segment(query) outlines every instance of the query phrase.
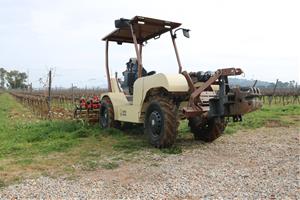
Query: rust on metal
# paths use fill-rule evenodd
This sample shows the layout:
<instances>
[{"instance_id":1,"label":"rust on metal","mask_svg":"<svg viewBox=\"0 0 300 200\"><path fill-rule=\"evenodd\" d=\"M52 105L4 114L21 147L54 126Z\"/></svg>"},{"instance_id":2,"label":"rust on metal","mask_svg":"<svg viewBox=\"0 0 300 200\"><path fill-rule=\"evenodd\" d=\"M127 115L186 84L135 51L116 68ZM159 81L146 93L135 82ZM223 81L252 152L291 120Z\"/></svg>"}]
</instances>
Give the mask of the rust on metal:
<instances>
[{"instance_id":1,"label":"rust on metal","mask_svg":"<svg viewBox=\"0 0 300 200\"><path fill-rule=\"evenodd\" d=\"M108 91L111 92L112 90L110 76L109 67L108 54L109 42L110 41L106 40L106 47L105 56L105 60L106 72L108 84Z\"/></svg>"},{"instance_id":2,"label":"rust on metal","mask_svg":"<svg viewBox=\"0 0 300 200\"><path fill-rule=\"evenodd\" d=\"M223 68L225 69L220 69L216 71L220 71L221 75L225 76L229 76L240 75L244 72L239 68Z\"/></svg>"},{"instance_id":3,"label":"rust on metal","mask_svg":"<svg viewBox=\"0 0 300 200\"><path fill-rule=\"evenodd\" d=\"M134 25L130 24L131 33L133 40L136 53L138 65L138 78L142 77L142 66L141 57L141 53L138 46L136 35L134 31L133 26Z\"/></svg>"},{"instance_id":4,"label":"rust on metal","mask_svg":"<svg viewBox=\"0 0 300 200\"><path fill-rule=\"evenodd\" d=\"M194 117L202 113L202 110L198 108L194 107L184 107L183 109L183 113L187 118Z\"/></svg>"},{"instance_id":5,"label":"rust on metal","mask_svg":"<svg viewBox=\"0 0 300 200\"><path fill-rule=\"evenodd\" d=\"M226 76L239 75L243 73L243 71L239 68L223 68L225 69L220 69L216 71L214 75L209 78L205 83L198 88L193 91L191 95L189 100L188 107L184 108L183 107L183 111L187 118L188 117L192 117L202 112L204 112L202 107L199 105L201 105L201 101L200 96L202 92L211 87L211 85L217 81L221 76ZM191 88L193 88L192 91L194 88L194 86Z\"/></svg>"},{"instance_id":6,"label":"rust on metal","mask_svg":"<svg viewBox=\"0 0 300 200\"><path fill-rule=\"evenodd\" d=\"M182 71L182 67L178 51L175 39L176 39L176 38L172 32L172 30L170 30L171 37L173 45L175 52L176 57L179 69L179 73L183 72Z\"/></svg>"},{"instance_id":7,"label":"rust on metal","mask_svg":"<svg viewBox=\"0 0 300 200\"><path fill-rule=\"evenodd\" d=\"M189 87L189 91L192 92L196 91L195 90L195 87L191 78L189 74L185 71L182 72L182 73L186 79Z\"/></svg>"},{"instance_id":8,"label":"rust on metal","mask_svg":"<svg viewBox=\"0 0 300 200\"><path fill-rule=\"evenodd\" d=\"M139 44L139 53L140 57L141 67L137 69L139 70L141 71L138 71L138 77L142 77L143 62L142 57L142 49L143 45L141 44Z\"/></svg>"},{"instance_id":9,"label":"rust on metal","mask_svg":"<svg viewBox=\"0 0 300 200\"><path fill-rule=\"evenodd\" d=\"M235 97L233 101L231 102L229 102L229 113L226 114L233 116L237 116L254 111L259 109L263 106L262 105L261 101L257 98L255 97L259 97L261 94L259 90L257 88L253 87L250 87L246 90L242 90L241 88L233 88L232 87L230 96L231 95Z\"/></svg>"},{"instance_id":10,"label":"rust on metal","mask_svg":"<svg viewBox=\"0 0 300 200\"><path fill-rule=\"evenodd\" d=\"M206 82L192 93L190 99L189 104L190 102L190 106L197 103L196 101L197 99L204 90L211 86L214 82L220 78L220 76L224 76L239 75L243 73L243 71L239 68L223 68L225 69L220 69L216 71L214 75L209 78Z\"/></svg>"},{"instance_id":11,"label":"rust on metal","mask_svg":"<svg viewBox=\"0 0 300 200\"><path fill-rule=\"evenodd\" d=\"M219 70L217 70L215 74L211 77L202 85L191 94L189 101L189 106L194 107L196 106L197 108L197 104L200 100L200 98L199 97L201 93L218 79L221 75L221 71Z\"/></svg>"},{"instance_id":12,"label":"rust on metal","mask_svg":"<svg viewBox=\"0 0 300 200\"><path fill-rule=\"evenodd\" d=\"M143 63L142 56L143 45L141 44L139 44L139 51L141 62L142 63Z\"/></svg>"}]
</instances>

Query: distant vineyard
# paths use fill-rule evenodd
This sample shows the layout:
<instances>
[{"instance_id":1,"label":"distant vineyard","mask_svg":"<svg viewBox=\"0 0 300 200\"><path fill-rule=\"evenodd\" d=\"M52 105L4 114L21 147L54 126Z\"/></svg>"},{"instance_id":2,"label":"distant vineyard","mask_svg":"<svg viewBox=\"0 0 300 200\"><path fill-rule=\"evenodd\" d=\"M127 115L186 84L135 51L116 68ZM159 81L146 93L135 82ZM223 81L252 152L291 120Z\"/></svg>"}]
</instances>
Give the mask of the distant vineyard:
<instances>
[{"instance_id":1,"label":"distant vineyard","mask_svg":"<svg viewBox=\"0 0 300 200\"><path fill-rule=\"evenodd\" d=\"M299 96L300 94L300 88L276 88L275 95L278 96ZM273 88L260 88L261 92L264 96L269 96L273 94L274 90Z\"/></svg>"},{"instance_id":2,"label":"distant vineyard","mask_svg":"<svg viewBox=\"0 0 300 200\"><path fill-rule=\"evenodd\" d=\"M67 89L52 89L51 92L51 98L54 99L64 99L73 100L74 98L74 101L78 100L82 97L90 97L96 95L98 96L106 90L96 89L73 89L75 90ZM40 90L26 91L18 90L20 91L14 91L12 92L19 93L26 95L41 97L47 97L49 96L48 91L44 90Z\"/></svg>"},{"instance_id":3,"label":"distant vineyard","mask_svg":"<svg viewBox=\"0 0 300 200\"><path fill-rule=\"evenodd\" d=\"M24 91L11 91L10 94L14 96L19 102L30 109L38 116L42 118L50 118L48 117L64 119L72 118L74 110L76 104L78 104L81 97L89 98L90 97L97 96L106 91L102 90L73 89L75 90L67 89L57 89L51 91L50 98L48 92L44 90ZM262 93L261 99L264 104L280 104L284 105L291 104L300 104L300 97L299 99L300 90L296 88L289 88L287 89L279 88L275 91L271 88L261 88L261 95Z\"/></svg>"},{"instance_id":4,"label":"distant vineyard","mask_svg":"<svg viewBox=\"0 0 300 200\"><path fill-rule=\"evenodd\" d=\"M29 95L21 93L14 92L10 92L10 94L14 96L20 103L29 108L38 116L39 116L42 118L47 118L48 116L49 110L47 100L45 97L42 97L33 95Z\"/></svg>"},{"instance_id":5,"label":"distant vineyard","mask_svg":"<svg viewBox=\"0 0 300 200\"><path fill-rule=\"evenodd\" d=\"M51 91L50 99L48 93L44 91L40 90L30 92L26 91L11 91L10 94L14 96L20 103L32 110L35 114L41 118L52 118L65 119L72 118L74 110L76 104L78 104L81 97L89 98L95 96L93 95L99 96L103 90L82 90L78 89L73 91L65 90L57 90Z\"/></svg>"},{"instance_id":6,"label":"distant vineyard","mask_svg":"<svg viewBox=\"0 0 300 200\"><path fill-rule=\"evenodd\" d=\"M264 104L268 103L269 104L280 104L284 105L289 104L300 104L300 97L299 99L300 93L300 89L298 88L277 88L275 92L274 91L272 88L262 88L261 90L262 96L261 98Z\"/></svg>"}]
</instances>

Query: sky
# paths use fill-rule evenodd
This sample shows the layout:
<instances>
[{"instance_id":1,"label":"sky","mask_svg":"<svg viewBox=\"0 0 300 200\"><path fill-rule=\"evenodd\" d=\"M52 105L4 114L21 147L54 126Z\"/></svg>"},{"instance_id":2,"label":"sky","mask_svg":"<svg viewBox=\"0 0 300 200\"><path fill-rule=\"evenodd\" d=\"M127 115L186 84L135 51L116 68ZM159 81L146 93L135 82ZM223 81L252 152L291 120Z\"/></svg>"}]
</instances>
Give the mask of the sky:
<instances>
[{"instance_id":1,"label":"sky","mask_svg":"<svg viewBox=\"0 0 300 200\"><path fill-rule=\"evenodd\" d=\"M131 18L138 15L178 22L182 23L182 27L190 29L190 36L189 40L178 33L177 44L184 71L213 71L220 68L233 67L242 68L245 74L239 78L256 79L273 82L277 79L284 81L296 80L300 84L300 28L299 24L300 14L300 1L296 0L197 0L193 1L159 0L148 1L140 0L112 0L108 1L92 0L0 0L0 66L8 70L17 70L29 73L29 82L32 82L34 87L40 87L39 78L46 78L47 72L50 68L54 69L53 87L69 87L73 84L78 87L105 87L106 81L104 53L106 44L101 39L115 29L114 20L120 18ZM149 40L148 44L143 48L143 65L149 71L154 70L158 72L175 74L179 70L169 34L165 34L158 40ZM119 76L125 69L125 64L129 58L135 56L134 47L128 44L120 45L112 44L109 49L111 74L118 72Z\"/></svg>"}]
</instances>

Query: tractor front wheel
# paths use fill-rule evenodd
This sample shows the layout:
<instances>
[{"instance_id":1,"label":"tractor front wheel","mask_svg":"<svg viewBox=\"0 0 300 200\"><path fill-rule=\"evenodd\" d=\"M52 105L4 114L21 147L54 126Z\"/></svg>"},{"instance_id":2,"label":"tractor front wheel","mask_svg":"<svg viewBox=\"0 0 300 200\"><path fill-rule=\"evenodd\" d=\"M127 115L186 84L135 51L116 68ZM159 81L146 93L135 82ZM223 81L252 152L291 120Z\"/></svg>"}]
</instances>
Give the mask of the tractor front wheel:
<instances>
[{"instance_id":1,"label":"tractor front wheel","mask_svg":"<svg viewBox=\"0 0 300 200\"><path fill-rule=\"evenodd\" d=\"M177 114L178 110L176 106L173 101L168 98L164 97L157 97L157 96L150 99L149 102L150 103L146 111L145 120L144 124L145 128L144 130L149 139L150 143L154 146L158 148L163 148L172 146L175 142L177 134L177 130L179 123L177 118Z\"/></svg>"},{"instance_id":2,"label":"tractor front wheel","mask_svg":"<svg viewBox=\"0 0 300 200\"><path fill-rule=\"evenodd\" d=\"M195 140L201 140L207 142L211 142L215 140L222 135L225 129L226 125L224 117L214 117L203 123L201 117L194 117L189 119L189 124L191 131L194 135Z\"/></svg>"},{"instance_id":3,"label":"tractor front wheel","mask_svg":"<svg viewBox=\"0 0 300 200\"><path fill-rule=\"evenodd\" d=\"M101 104L99 116L99 122L101 127L104 128L118 128L118 126L119 122L114 120L114 112L112 103L109 97L105 97L101 100Z\"/></svg>"}]
</instances>

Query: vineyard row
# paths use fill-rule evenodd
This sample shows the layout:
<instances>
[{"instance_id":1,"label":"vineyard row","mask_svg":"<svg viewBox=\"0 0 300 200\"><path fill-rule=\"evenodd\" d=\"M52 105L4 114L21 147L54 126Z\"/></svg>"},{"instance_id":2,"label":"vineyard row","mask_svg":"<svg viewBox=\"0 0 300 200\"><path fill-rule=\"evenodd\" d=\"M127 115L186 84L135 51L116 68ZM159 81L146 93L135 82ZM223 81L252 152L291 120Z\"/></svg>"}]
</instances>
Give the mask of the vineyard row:
<instances>
[{"instance_id":1,"label":"vineyard row","mask_svg":"<svg viewBox=\"0 0 300 200\"><path fill-rule=\"evenodd\" d=\"M67 119L73 117L73 113L76 105L79 101L80 97L84 96L89 97L96 95L95 93L81 95L77 93L75 98L70 92L66 95L55 95L51 96L51 100L49 104L49 97L39 93L35 93L31 94L26 92L10 92L10 94L14 96L20 103L32 110L35 114L41 118L50 118L48 117L57 118L62 118ZM279 93L274 95L275 96L269 95L262 95L260 98L264 104L279 104L283 105L292 104L300 104L300 100L299 96L294 94L290 93L292 95L284 95Z\"/></svg>"},{"instance_id":2,"label":"vineyard row","mask_svg":"<svg viewBox=\"0 0 300 200\"><path fill-rule=\"evenodd\" d=\"M65 119L72 118L75 105L72 100L72 99L65 97L59 97L51 98L51 100L49 103L49 98L44 96L30 95L14 92L10 92L11 95L15 97L17 101L23 105L28 108L39 117L44 119L49 118L54 118Z\"/></svg>"}]
</instances>

